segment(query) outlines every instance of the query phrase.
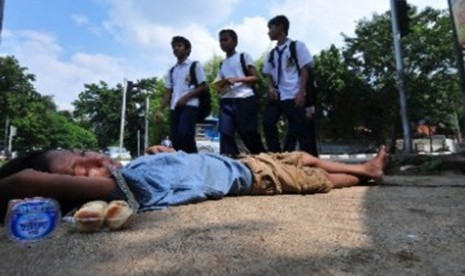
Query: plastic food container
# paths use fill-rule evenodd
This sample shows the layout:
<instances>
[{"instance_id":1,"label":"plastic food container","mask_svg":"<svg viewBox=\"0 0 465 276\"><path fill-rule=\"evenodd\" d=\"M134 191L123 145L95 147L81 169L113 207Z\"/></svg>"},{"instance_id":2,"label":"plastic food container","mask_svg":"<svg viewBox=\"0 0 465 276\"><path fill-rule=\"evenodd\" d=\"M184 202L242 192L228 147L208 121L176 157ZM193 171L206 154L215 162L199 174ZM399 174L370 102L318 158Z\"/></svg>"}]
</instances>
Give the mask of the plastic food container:
<instances>
[{"instance_id":1,"label":"plastic food container","mask_svg":"<svg viewBox=\"0 0 465 276\"><path fill-rule=\"evenodd\" d=\"M22 242L29 242L42 240L51 236L58 226L60 221L61 215L59 203L52 199L48 198L34 197L36 198L14 199L9 201L8 208L6 215L5 225L8 237L13 241Z\"/></svg>"}]
</instances>

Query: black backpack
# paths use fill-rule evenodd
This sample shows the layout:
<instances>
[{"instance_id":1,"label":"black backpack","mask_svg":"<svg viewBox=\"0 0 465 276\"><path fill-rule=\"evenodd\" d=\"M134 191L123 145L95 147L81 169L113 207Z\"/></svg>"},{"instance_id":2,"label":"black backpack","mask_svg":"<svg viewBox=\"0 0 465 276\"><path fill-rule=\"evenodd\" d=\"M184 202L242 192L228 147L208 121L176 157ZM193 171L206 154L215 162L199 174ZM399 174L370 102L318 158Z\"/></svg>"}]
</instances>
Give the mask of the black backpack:
<instances>
[{"instance_id":1,"label":"black backpack","mask_svg":"<svg viewBox=\"0 0 465 276\"><path fill-rule=\"evenodd\" d=\"M240 61L243 72L245 76L249 76L252 74L250 74L246 64L245 57L245 53L240 53ZM256 85L251 85L251 87L253 91L256 96L260 96L258 94L258 89L257 91ZM221 71L222 62L220 62L219 67Z\"/></svg>"},{"instance_id":2,"label":"black backpack","mask_svg":"<svg viewBox=\"0 0 465 276\"><path fill-rule=\"evenodd\" d=\"M198 96L199 102L199 112L198 123L201 123L210 115L212 107L211 104L211 95L207 84L207 90ZM189 71L190 77L190 81L189 86L194 85L195 87L199 86L199 85L195 71L196 67L197 61L193 61L195 62L192 62ZM172 84L173 82L172 75L174 68L173 66L170 70L170 78Z\"/></svg>"},{"instance_id":3,"label":"black backpack","mask_svg":"<svg viewBox=\"0 0 465 276\"><path fill-rule=\"evenodd\" d=\"M307 94L306 95L306 104L304 105L309 106L316 105L317 99L317 95L318 89L316 79L317 81L316 75L312 67L313 66L307 65L306 68L309 72L306 87ZM291 41L289 47L291 57L290 57L294 62L297 68L300 68L299 63L297 56L296 45L296 41ZM271 63L274 68L275 66L273 57L275 50L276 49L273 49L270 54L268 62L270 62ZM300 70L298 70L299 75L300 77Z\"/></svg>"}]
</instances>

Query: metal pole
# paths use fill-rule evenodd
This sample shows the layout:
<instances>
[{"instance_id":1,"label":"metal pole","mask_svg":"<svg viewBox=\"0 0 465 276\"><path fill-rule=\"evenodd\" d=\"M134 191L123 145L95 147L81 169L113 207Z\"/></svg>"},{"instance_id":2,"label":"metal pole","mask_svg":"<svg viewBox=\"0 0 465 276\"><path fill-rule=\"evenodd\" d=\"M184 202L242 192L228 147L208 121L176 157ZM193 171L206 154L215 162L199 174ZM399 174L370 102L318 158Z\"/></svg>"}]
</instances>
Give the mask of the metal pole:
<instances>
[{"instance_id":1,"label":"metal pole","mask_svg":"<svg viewBox=\"0 0 465 276\"><path fill-rule=\"evenodd\" d=\"M126 105L126 97L127 79L124 79L122 87L122 99L121 118L120 130L119 149L119 155L121 156L123 146L124 132L125 117Z\"/></svg>"},{"instance_id":2,"label":"metal pole","mask_svg":"<svg viewBox=\"0 0 465 276\"><path fill-rule=\"evenodd\" d=\"M149 122L148 124L149 108L150 110L149 103L149 95L146 96L145 111L145 125L144 130L145 128L144 137L144 149L147 149L149 145L148 140Z\"/></svg>"},{"instance_id":3,"label":"metal pole","mask_svg":"<svg viewBox=\"0 0 465 276\"><path fill-rule=\"evenodd\" d=\"M449 10L452 25L454 48L456 52L457 60L457 66L459 77L460 85L460 89L462 93L462 103L464 107L465 105L465 71L463 50L459 43L458 38L457 31L457 27L455 23L451 0L448 0ZM460 131L458 131L458 140L460 143L461 139Z\"/></svg>"},{"instance_id":4,"label":"metal pole","mask_svg":"<svg viewBox=\"0 0 465 276\"><path fill-rule=\"evenodd\" d=\"M8 146L9 128L9 116L7 112L5 120L4 142L3 140L4 144L5 156L8 156ZM8 112L8 110L5 111Z\"/></svg>"},{"instance_id":5,"label":"metal pole","mask_svg":"<svg viewBox=\"0 0 465 276\"><path fill-rule=\"evenodd\" d=\"M391 19L393 35L393 39L394 43L396 64L397 78L398 89L400 104L400 110L402 122L404 143L404 152L408 153L412 153L412 144L407 108L405 92L404 75L403 69L402 54L402 47L399 30L397 22L398 17L397 12L395 8L395 0L391 0Z\"/></svg>"},{"instance_id":6,"label":"metal pole","mask_svg":"<svg viewBox=\"0 0 465 276\"><path fill-rule=\"evenodd\" d=\"M3 27L4 10L5 4L5 0L0 0L0 43L1 41L1 35Z\"/></svg>"},{"instance_id":7,"label":"metal pole","mask_svg":"<svg viewBox=\"0 0 465 276\"><path fill-rule=\"evenodd\" d=\"M140 156L140 129L137 129L137 156Z\"/></svg>"}]
</instances>

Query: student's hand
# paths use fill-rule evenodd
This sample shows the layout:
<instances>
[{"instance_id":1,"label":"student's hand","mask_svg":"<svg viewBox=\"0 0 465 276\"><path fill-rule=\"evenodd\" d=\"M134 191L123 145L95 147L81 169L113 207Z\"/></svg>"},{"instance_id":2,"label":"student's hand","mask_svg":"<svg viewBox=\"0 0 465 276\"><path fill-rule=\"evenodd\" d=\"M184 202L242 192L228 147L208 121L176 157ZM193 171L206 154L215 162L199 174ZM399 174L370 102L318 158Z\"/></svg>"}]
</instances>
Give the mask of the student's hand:
<instances>
[{"instance_id":1,"label":"student's hand","mask_svg":"<svg viewBox=\"0 0 465 276\"><path fill-rule=\"evenodd\" d=\"M145 151L146 154L153 155L158 153L167 152L174 152L176 151L172 148L160 145L156 145L154 146L148 147Z\"/></svg>"},{"instance_id":2,"label":"student's hand","mask_svg":"<svg viewBox=\"0 0 465 276\"><path fill-rule=\"evenodd\" d=\"M220 95L223 95L227 93L230 89L230 84L228 80L226 79L220 79L222 80L215 81L212 85L213 89L217 91Z\"/></svg>"},{"instance_id":3,"label":"student's hand","mask_svg":"<svg viewBox=\"0 0 465 276\"><path fill-rule=\"evenodd\" d=\"M314 117L315 111L315 106L309 106L305 108L305 117L308 119L306 120L310 120Z\"/></svg>"},{"instance_id":4,"label":"student's hand","mask_svg":"<svg viewBox=\"0 0 465 276\"><path fill-rule=\"evenodd\" d=\"M158 122L162 120L164 116L163 117L163 113L159 110L158 110L154 113L153 117L153 121L156 122Z\"/></svg>"},{"instance_id":5,"label":"student's hand","mask_svg":"<svg viewBox=\"0 0 465 276\"><path fill-rule=\"evenodd\" d=\"M187 103L190 99L189 95L187 94L185 94L179 98L176 104L177 107L179 107L187 105Z\"/></svg>"},{"instance_id":6,"label":"student's hand","mask_svg":"<svg viewBox=\"0 0 465 276\"><path fill-rule=\"evenodd\" d=\"M234 85L236 83L241 82L240 79L241 78L235 77L231 77L233 78L228 78L227 80L229 84L230 85Z\"/></svg>"},{"instance_id":7,"label":"student's hand","mask_svg":"<svg viewBox=\"0 0 465 276\"><path fill-rule=\"evenodd\" d=\"M300 107L304 106L305 102L305 98L306 94L305 90L300 90L297 94L294 100L295 104L296 107Z\"/></svg>"},{"instance_id":8,"label":"student's hand","mask_svg":"<svg viewBox=\"0 0 465 276\"><path fill-rule=\"evenodd\" d=\"M274 101L278 100L278 91L274 88L270 89L269 88L268 95L268 99L272 101Z\"/></svg>"}]
</instances>

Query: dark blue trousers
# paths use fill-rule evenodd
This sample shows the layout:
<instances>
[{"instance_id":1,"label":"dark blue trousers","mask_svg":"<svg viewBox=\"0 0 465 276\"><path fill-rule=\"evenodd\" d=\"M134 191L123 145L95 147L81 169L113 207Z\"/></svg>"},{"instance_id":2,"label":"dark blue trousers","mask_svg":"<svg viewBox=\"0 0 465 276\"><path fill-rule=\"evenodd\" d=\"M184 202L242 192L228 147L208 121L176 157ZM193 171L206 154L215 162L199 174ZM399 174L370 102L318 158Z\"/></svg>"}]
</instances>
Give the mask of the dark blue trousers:
<instances>
[{"instance_id":1,"label":"dark blue trousers","mask_svg":"<svg viewBox=\"0 0 465 276\"><path fill-rule=\"evenodd\" d=\"M235 156L240 153L235 139L235 133L237 132L248 150L253 154L257 154L264 151L264 147L260 136L258 132L258 101L256 95L245 98L229 98L221 99L220 104L219 130L220 132L220 154Z\"/></svg>"},{"instance_id":2,"label":"dark blue trousers","mask_svg":"<svg viewBox=\"0 0 465 276\"><path fill-rule=\"evenodd\" d=\"M311 143L310 136L306 134L305 127L306 124L305 119L305 107L296 107L293 99L288 100L276 101L268 101L267 105L266 105L263 117L263 128L267 144L268 151L273 152L294 151L296 146L295 139L298 141L300 146L300 150L310 152ZM288 127L288 137L296 137L293 139L286 139L283 148L281 145L278 132L277 123L282 115L286 116Z\"/></svg>"},{"instance_id":3,"label":"dark blue trousers","mask_svg":"<svg viewBox=\"0 0 465 276\"><path fill-rule=\"evenodd\" d=\"M316 115L314 114L313 118L310 119L306 118L304 123L305 139L309 143L307 148L305 150L300 147L300 149L307 152L316 157L319 157L316 139L316 121L315 117ZM290 147L295 149L296 147L297 141L297 137L288 131L286 135L285 142Z\"/></svg>"},{"instance_id":4,"label":"dark blue trousers","mask_svg":"<svg viewBox=\"0 0 465 276\"><path fill-rule=\"evenodd\" d=\"M196 124L198 120L198 107L188 106L183 106L181 107L176 107L175 110L170 110L170 137L174 149L184 151L188 153L196 153L198 152L195 140Z\"/></svg>"}]
</instances>

